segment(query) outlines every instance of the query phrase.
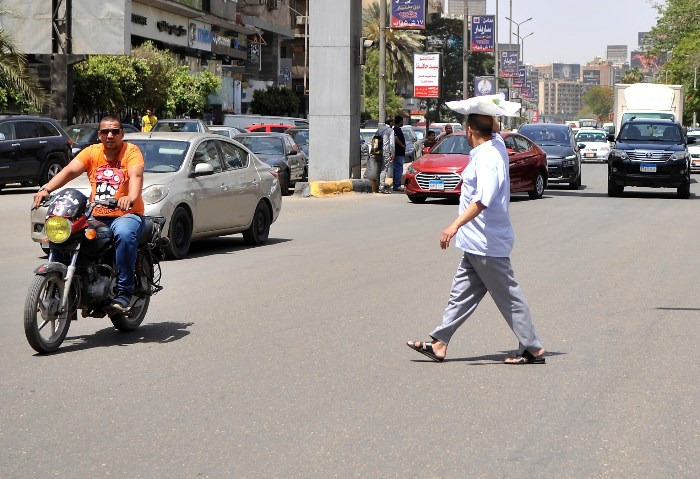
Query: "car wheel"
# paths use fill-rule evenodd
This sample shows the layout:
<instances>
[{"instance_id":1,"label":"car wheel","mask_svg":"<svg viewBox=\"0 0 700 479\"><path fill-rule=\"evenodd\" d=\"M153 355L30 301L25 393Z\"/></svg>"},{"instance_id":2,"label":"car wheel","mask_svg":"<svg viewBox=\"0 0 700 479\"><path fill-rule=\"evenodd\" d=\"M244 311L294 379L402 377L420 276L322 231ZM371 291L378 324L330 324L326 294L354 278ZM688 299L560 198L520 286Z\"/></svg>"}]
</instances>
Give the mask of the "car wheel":
<instances>
[{"instance_id":1,"label":"car wheel","mask_svg":"<svg viewBox=\"0 0 700 479\"><path fill-rule=\"evenodd\" d=\"M303 176L302 178L302 182L308 182L308 163L304 168Z\"/></svg>"},{"instance_id":2,"label":"car wheel","mask_svg":"<svg viewBox=\"0 0 700 479\"><path fill-rule=\"evenodd\" d=\"M581 186L582 182L581 177L581 172L579 172L579 174L577 178L574 182L570 183L569 184L569 188L573 190L578 190Z\"/></svg>"},{"instance_id":3,"label":"car wheel","mask_svg":"<svg viewBox=\"0 0 700 479\"><path fill-rule=\"evenodd\" d=\"M688 199L690 195L690 182L686 182L677 188L677 197L680 199Z\"/></svg>"},{"instance_id":4,"label":"car wheel","mask_svg":"<svg viewBox=\"0 0 700 479\"><path fill-rule=\"evenodd\" d=\"M532 199L540 199L543 197L544 189L544 178L542 173L538 172L537 176L534 183L534 189L528 192L529 197Z\"/></svg>"},{"instance_id":5,"label":"car wheel","mask_svg":"<svg viewBox=\"0 0 700 479\"><path fill-rule=\"evenodd\" d=\"M166 248L166 255L172 259L183 259L188 253L191 241L192 229L192 221L187 211L183 207L178 207L174 212L170 222L168 236L169 242Z\"/></svg>"},{"instance_id":6,"label":"car wheel","mask_svg":"<svg viewBox=\"0 0 700 479\"><path fill-rule=\"evenodd\" d=\"M289 170L288 170L281 172L279 175L281 192L282 196L287 196L291 193L289 193L290 185L290 176L289 178L290 173Z\"/></svg>"},{"instance_id":7,"label":"car wheel","mask_svg":"<svg viewBox=\"0 0 700 479\"><path fill-rule=\"evenodd\" d=\"M618 185L612 181L610 179L608 182L608 196L611 197L616 197L620 196L623 192L624 190L624 186Z\"/></svg>"},{"instance_id":8,"label":"car wheel","mask_svg":"<svg viewBox=\"0 0 700 479\"><path fill-rule=\"evenodd\" d=\"M59 172L60 172L66 163L62 159L54 158L50 158L46 167L45 168L41 178L41 184L45 184L51 179Z\"/></svg>"},{"instance_id":9,"label":"car wheel","mask_svg":"<svg viewBox=\"0 0 700 479\"><path fill-rule=\"evenodd\" d=\"M271 222L271 214L266 202L260 201L257 206L250 226L247 230L243 232L244 241L248 244L257 246L263 244L268 240Z\"/></svg>"},{"instance_id":10,"label":"car wheel","mask_svg":"<svg viewBox=\"0 0 700 479\"><path fill-rule=\"evenodd\" d=\"M422 196L411 195L407 195L409 199L412 203L421 204L425 202L426 201L426 197Z\"/></svg>"}]
</instances>

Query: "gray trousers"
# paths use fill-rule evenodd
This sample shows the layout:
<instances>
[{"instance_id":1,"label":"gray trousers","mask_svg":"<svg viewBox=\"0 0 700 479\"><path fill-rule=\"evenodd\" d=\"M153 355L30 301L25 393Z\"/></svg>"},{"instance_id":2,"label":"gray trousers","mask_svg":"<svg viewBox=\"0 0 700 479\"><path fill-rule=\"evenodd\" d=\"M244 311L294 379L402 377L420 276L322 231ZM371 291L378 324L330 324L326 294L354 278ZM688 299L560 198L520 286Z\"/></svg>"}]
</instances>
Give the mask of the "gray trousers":
<instances>
[{"instance_id":1,"label":"gray trousers","mask_svg":"<svg viewBox=\"0 0 700 479\"><path fill-rule=\"evenodd\" d=\"M516 280L515 280L509 257L489 257L464 253L453 282L449 300L443 316L442 325L438 326L429 336L447 345L452 336L474 311L485 294L489 292L498 308L519 341L519 354L526 350L535 353L543 347L535 330L527 303Z\"/></svg>"}]
</instances>

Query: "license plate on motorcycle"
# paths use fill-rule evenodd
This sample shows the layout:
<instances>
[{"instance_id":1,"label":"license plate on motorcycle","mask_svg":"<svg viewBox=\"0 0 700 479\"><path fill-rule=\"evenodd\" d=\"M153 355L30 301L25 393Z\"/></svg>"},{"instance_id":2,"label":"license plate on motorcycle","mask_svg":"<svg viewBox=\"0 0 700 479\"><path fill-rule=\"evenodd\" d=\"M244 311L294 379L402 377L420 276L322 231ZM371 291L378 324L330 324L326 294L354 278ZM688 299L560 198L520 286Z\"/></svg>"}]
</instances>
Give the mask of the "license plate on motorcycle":
<instances>
[{"instance_id":1,"label":"license plate on motorcycle","mask_svg":"<svg viewBox=\"0 0 700 479\"><path fill-rule=\"evenodd\" d=\"M657 171L656 164L650 163L641 163L640 168L640 172L647 172L654 173Z\"/></svg>"},{"instance_id":2,"label":"license plate on motorcycle","mask_svg":"<svg viewBox=\"0 0 700 479\"><path fill-rule=\"evenodd\" d=\"M444 182L441 180L430 180L429 183L429 190L445 191L443 190L445 189Z\"/></svg>"}]
</instances>

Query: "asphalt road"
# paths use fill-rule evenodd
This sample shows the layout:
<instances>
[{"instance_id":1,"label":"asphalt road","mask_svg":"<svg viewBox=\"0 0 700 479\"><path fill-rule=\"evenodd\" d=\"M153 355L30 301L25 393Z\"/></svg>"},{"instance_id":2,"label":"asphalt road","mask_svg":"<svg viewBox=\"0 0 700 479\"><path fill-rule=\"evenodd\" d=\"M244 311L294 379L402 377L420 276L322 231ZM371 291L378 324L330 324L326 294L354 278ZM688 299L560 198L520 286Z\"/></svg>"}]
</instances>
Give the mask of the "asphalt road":
<instances>
[{"instance_id":1,"label":"asphalt road","mask_svg":"<svg viewBox=\"0 0 700 479\"><path fill-rule=\"evenodd\" d=\"M507 366L501 359L518 344L489 297L452 340L445 364L435 364L404 346L407 339L424 339L441 318L460 253L457 249L439 250L439 233L456 215L456 205L437 200L414 206L402 195L350 195L321 199L285 197L280 219L273 225L269 245L247 248L239 235L196 243L188 260L163 263L164 291L154 297L146 323L134 333L117 333L106 319L82 319L73 325L61 350L52 356L34 356L23 335L22 310L33 269L42 262L39 247L29 240L28 222L31 188L0 192L2 261L0 280L0 477L84 477L475 478L479 477L622 478L700 477L700 397L698 385L700 338L697 243L700 238L700 185L693 183L689 200L676 200L674 190L630 189L624 198L607 198L605 165L585 165L581 191L551 187L541 201L515 195L510 208L517 238L512 261L548 352L547 365Z\"/></svg>"}]
</instances>

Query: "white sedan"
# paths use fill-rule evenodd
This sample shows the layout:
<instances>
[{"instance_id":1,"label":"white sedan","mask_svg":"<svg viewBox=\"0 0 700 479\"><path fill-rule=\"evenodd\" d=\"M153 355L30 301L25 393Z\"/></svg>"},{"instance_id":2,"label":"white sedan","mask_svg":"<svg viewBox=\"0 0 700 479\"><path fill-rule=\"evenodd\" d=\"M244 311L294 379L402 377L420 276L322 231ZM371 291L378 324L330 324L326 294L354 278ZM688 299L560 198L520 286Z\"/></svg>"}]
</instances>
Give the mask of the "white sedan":
<instances>
[{"instance_id":1,"label":"white sedan","mask_svg":"<svg viewBox=\"0 0 700 479\"><path fill-rule=\"evenodd\" d=\"M690 138L692 137L696 139L696 143L690 144L688 146L688 151L690 155L691 163L691 173L696 173L700 172L700 130L687 131L687 137Z\"/></svg>"},{"instance_id":2,"label":"white sedan","mask_svg":"<svg viewBox=\"0 0 700 479\"><path fill-rule=\"evenodd\" d=\"M126 134L125 140L138 146L142 151L145 162L143 193L146 216L162 216L167 219L163 230L170 240L166 250L169 257L177 259L186 257L192 240L241 233L248 244L259 245L267 241L271 224L277 219L281 209L281 191L278 177L274 170L237 141L231 140L220 135L196 133L151 133ZM31 213L31 238L46 247L44 228L45 208L39 208ZM90 184L85 174L65 186L77 188L90 195Z\"/></svg>"},{"instance_id":3,"label":"white sedan","mask_svg":"<svg viewBox=\"0 0 700 479\"><path fill-rule=\"evenodd\" d=\"M585 148L580 151L582 161L598 161L607 162L608 156L610 152L610 146L607 140L607 132L603 130L593 129L582 129L577 132L575 139L576 144L584 144Z\"/></svg>"}]
</instances>

